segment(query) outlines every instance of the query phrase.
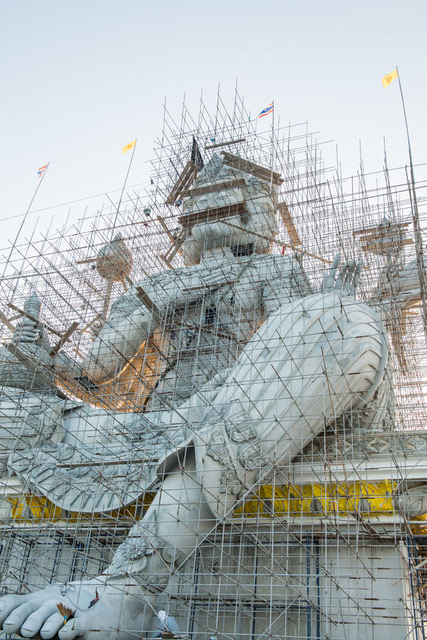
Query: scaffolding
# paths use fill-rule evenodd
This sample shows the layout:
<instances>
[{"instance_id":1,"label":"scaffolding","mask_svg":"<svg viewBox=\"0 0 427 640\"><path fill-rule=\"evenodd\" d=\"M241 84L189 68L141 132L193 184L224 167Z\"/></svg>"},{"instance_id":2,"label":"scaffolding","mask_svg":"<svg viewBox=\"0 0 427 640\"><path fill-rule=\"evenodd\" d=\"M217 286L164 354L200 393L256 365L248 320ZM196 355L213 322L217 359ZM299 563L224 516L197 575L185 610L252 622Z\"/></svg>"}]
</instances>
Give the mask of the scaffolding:
<instances>
[{"instance_id":1,"label":"scaffolding","mask_svg":"<svg viewBox=\"0 0 427 640\"><path fill-rule=\"evenodd\" d=\"M230 509L200 536L193 550L174 564L169 581L152 607L153 619L145 628L128 630L128 637L147 637L155 627L156 613L163 608L177 620L181 634L193 639L268 638L293 639L350 638L425 638L425 613L427 516L399 509L399 497L409 490L422 502L427 481L426 330L420 293L402 307L403 288L393 279L416 262L416 252L423 240L414 224L411 185L406 168L389 169L385 157L382 171L366 175L362 162L356 175L345 179L322 160L323 144L305 123L289 125L252 119L237 91L230 111L218 93L213 110L201 99L197 117L184 105L178 122L164 106L163 130L155 145L149 185L142 191L125 190L119 204L110 201L71 225L42 237L35 230L29 242L18 237L3 268L0 302L2 365L0 516L1 537L0 564L2 594L26 594L54 583L79 591L78 582L103 573L135 524L141 521L160 487L161 476L155 466L159 450L176 447L174 425L162 432L147 421L155 413L175 410L237 362L266 319L267 302L245 307L234 302L243 269L247 297L268 286L251 263L253 244L232 246L237 270L229 275L221 263L210 265L222 284L200 285L196 296L185 276L183 249L189 231L197 224L219 222L240 234L244 229L251 203L230 197L254 177L276 191L277 234L271 239L263 226L252 236L258 239L260 260L272 255L274 266L287 257L301 276L292 283L291 300L315 294L339 252L342 263L362 264L356 299L376 308L388 305L383 328L390 347L384 383L368 406L353 406L331 420L306 443L302 437L297 455L266 468L260 464L257 479L247 484ZM124 296L130 292L156 317L157 330L97 383L51 363L61 353L65 362L82 364ZM164 286L159 273L176 273L189 302L161 309L143 283L151 280L158 289ZM43 328L44 355L29 352L16 337L25 318ZM233 177L208 187L198 178L216 155ZM216 207L187 214L186 202L215 194ZM416 184L421 229L426 228L425 179ZM424 274L417 263L410 273L422 283ZM15 376L25 376L27 389L17 389ZM211 414L220 411L212 400ZM75 493L66 497L71 482ZM426 166L415 168L421 176Z\"/></svg>"}]
</instances>

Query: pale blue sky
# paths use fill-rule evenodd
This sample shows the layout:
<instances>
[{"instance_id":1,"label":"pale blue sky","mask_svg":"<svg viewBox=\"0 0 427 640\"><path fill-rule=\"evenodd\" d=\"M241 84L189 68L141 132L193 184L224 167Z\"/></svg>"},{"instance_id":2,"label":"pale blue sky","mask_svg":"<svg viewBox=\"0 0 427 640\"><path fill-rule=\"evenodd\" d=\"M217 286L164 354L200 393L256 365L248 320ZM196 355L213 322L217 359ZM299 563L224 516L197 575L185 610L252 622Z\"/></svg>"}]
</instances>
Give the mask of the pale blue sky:
<instances>
[{"instance_id":1,"label":"pale blue sky","mask_svg":"<svg viewBox=\"0 0 427 640\"><path fill-rule=\"evenodd\" d=\"M307 121L325 139L337 141L345 176L357 171L360 138L367 171L382 168L383 138L386 137L390 166L402 166L408 161L397 81L384 90L380 79L398 64L406 98L415 162L427 162L427 135L425 126L427 5L426 0L353 2L339 1L235 0L208 2L191 0L150 2L143 0L42 0L1 0L0 5L0 28L2 99L0 216L2 233L0 248L7 246L6 239L15 236L18 217L6 223L3 219L24 213L37 183L37 168L51 160L51 166L33 207L38 209L121 188L128 161L119 151L123 145L138 137L138 147L129 183L134 184L146 180L153 141L161 132L162 104L166 95L170 109L178 114L183 94L196 105L202 88L207 100L214 99L219 82L225 97L232 95L237 78L248 107L255 114L273 99L282 123ZM28 229L33 228L35 213L28 219ZM43 212L40 221L49 219L49 212ZM58 210L58 227L64 211Z\"/></svg>"}]
</instances>

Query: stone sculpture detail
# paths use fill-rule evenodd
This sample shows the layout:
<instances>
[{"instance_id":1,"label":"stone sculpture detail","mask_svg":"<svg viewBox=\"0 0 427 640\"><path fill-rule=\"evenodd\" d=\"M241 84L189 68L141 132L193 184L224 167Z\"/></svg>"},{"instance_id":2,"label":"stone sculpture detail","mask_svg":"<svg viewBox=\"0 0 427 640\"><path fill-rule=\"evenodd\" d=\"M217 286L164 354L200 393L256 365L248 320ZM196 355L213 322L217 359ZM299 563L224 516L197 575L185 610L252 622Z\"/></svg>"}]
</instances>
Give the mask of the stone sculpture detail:
<instances>
[{"instance_id":1,"label":"stone sculpture detail","mask_svg":"<svg viewBox=\"0 0 427 640\"><path fill-rule=\"evenodd\" d=\"M143 518L133 528L104 574L84 584L52 587L26 596L6 596L0 600L0 622L7 633L51 638L58 632L61 640L83 637L128 640L145 627L157 594L167 586L171 573L192 553L198 541L214 529L216 521L231 514L239 499L257 483L266 481L282 462L289 463L325 426L344 417L349 410L366 409L366 421L386 406L385 377L389 354L380 315L375 309L354 300L360 269L353 262L339 268L339 257L325 276L321 292L313 292L299 260L293 256L268 254L268 248L277 231L275 219L278 198L273 184L227 166L216 155L197 177L195 187L210 187L184 201L182 223L186 235L181 251L187 266L146 277L115 302L83 364L75 363L60 353L51 357L36 312L28 313L17 330L14 343L31 350L31 358L46 364L52 379L52 395L38 395L37 377L22 365L14 366L6 351L0 375L10 394L22 393L29 407L15 415L16 438L20 438L31 417L40 410L44 417L34 439L26 441L10 458L8 467L61 508L83 511L108 510L135 499L145 491L157 489L156 497ZM118 495L94 488L97 467L89 468L102 451L70 442L59 444L66 402L55 390L54 375L95 388L119 373L145 340L157 340L160 326L167 360L154 390L147 395L145 414L122 417L125 433L110 457L121 461L111 467L113 475L126 475ZM77 612L65 625L55 606L60 601ZM75 477L83 482L83 491L76 495ZM263 324L255 326L252 318L263 317ZM96 588L100 598L92 604ZM218 211L229 210L219 220ZM126 256L124 271L131 264Z\"/></svg>"}]
</instances>

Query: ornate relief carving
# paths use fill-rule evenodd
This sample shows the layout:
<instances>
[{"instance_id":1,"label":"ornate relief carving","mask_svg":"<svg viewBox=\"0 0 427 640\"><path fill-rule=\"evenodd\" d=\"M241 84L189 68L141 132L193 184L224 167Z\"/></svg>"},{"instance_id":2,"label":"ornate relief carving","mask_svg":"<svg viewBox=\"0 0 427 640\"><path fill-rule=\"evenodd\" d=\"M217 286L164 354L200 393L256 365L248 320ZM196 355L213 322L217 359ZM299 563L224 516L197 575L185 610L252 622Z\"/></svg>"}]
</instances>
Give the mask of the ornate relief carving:
<instances>
[{"instance_id":1,"label":"ornate relief carving","mask_svg":"<svg viewBox=\"0 0 427 640\"><path fill-rule=\"evenodd\" d=\"M321 438L317 438L304 449L303 455L322 458L326 455L330 458L339 458L349 453L352 457L363 457L370 454L387 454L392 451L399 455L419 455L427 451L427 433L415 433L400 431L356 432L346 435L338 433L333 435L329 433Z\"/></svg>"},{"instance_id":2,"label":"ornate relief carving","mask_svg":"<svg viewBox=\"0 0 427 640\"><path fill-rule=\"evenodd\" d=\"M158 510L152 510L150 515L134 526L125 542L120 545L115 554L113 562L110 566L110 570L113 575L132 575L136 577L138 582L142 582L147 589L155 593L164 589L169 581L171 573L175 566L184 560L184 555L158 534Z\"/></svg>"}]
</instances>

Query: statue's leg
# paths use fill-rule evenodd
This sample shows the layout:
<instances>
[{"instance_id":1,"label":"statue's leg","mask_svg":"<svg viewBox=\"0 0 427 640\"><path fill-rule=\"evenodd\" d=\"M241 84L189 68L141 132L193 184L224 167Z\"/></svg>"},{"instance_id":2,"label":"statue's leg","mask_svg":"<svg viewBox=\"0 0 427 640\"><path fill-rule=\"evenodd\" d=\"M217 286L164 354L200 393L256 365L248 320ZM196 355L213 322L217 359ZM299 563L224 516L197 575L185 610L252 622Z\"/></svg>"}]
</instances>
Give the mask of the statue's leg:
<instances>
[{"instance_id":1,"label":"statue's leg","mask_svg":"<svg viewBox=\"0 0 427 640\"><path fill-rule=\"evenodd\" d=\"M106 640L129 640L150 631L150 622L155 612L154 605L158 595L167 585L171 574L192 552L198 543L216 524L203 494L201 484L196 471L192 450L182 462L182 467L168 474L144 517L133 526L126 541L119 547L110 566L103 575L87 583L76 583L60 588L56 586L25 596L6 596L0 600L0 620L6 633L20 633L25 637L31 637L38 633L44 638L51 638L59 631L60 640L70 640L78 636L93 640L101 635ZM56 607L58 601L75 610L75 618L65 624ZM91 601L97 598L98 593L99 599L90 607Z\"/></svg>"},{"instance_id":2,"label":"statue's leg","mask_svg":"<svg viewBox=\"0 0 427 640\"><path fill-rule=\"evenodd\" d=\"M194 451L190 448L181 454L180 467L165 475L161 487L143 518L133 526L126 540L117 550L112 563L106 571L107 581L114 580L120 575L132 576L137 583L153 593L158 593L164 589L174 571L194 550L197 544L215 525L215 520L204 496L202 479L196 469Z\"/></svg>"},{"instance_id":3,"label":"statue's leg","mask_svg":"<svg viewBox=\"0 0 427 640\"><path fill-rule=\"evenodd\" d=\"M213 511L220 517L232 512L237 497L273 472L276 466L289 465L293 457L326 426L350 409L355 410L358 404L369 400L383 379L387 360L387 346L379 319L373 310L349 298L330 293L313 295L279 309L265 322L247 345L225 383L220 389L213 404L205 410L195 449L198 466L204 470L205 493Z\"/></svg>"}]
</instances>

